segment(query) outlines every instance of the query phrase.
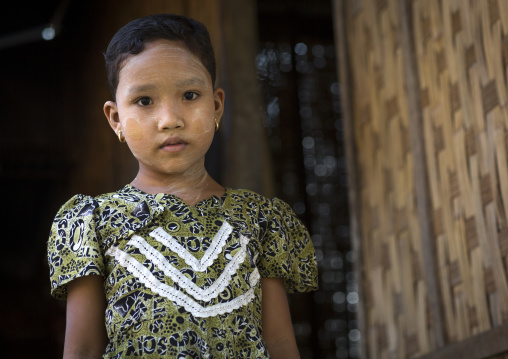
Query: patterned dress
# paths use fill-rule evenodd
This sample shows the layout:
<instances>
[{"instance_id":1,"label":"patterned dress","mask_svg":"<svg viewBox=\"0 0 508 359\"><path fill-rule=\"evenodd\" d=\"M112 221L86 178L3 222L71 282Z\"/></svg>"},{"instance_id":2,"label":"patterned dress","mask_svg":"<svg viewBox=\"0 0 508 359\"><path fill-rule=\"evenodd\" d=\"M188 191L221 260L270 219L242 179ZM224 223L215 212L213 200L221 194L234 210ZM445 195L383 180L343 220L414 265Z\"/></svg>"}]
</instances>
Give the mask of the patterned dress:
<instances>
[{"instance_id":1,"label":"patterned dress","mask_svg":"<svg viewBox=\"0 0 508 359\"><path fill-rule=\"evenodd\" d=\"M118 191L93 198L77 194L61 207L53 223L48 244L48 255L52 295L60 299L66 299L67 283L76 278L89 275L100 275L104 277L104 287L107 303L105 318L109 342L103 358L269 358L262 338L260 277L282 277L288 292L303 292L317 289L317 269L313 247L306 229L287 204L278 199L268 199L250 191L228 189L222 197L213 196L191 207L176 196L165 194L147 194L129 185Z\"/></svg>"}]
</instances>

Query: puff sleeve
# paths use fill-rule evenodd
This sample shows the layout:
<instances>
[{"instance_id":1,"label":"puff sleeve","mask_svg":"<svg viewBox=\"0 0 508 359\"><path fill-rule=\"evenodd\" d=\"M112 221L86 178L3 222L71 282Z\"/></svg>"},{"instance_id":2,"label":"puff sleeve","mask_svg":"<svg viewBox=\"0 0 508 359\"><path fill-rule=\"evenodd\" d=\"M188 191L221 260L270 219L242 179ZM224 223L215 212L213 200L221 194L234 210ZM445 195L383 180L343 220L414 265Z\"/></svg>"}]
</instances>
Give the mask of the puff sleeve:
<instances>
[{"instance_id":1,"label":"puff sleeve","mask_svg":"<svg viewBox=\"0 0 508 359\"><path fill-rule=\"evenodd\" d=\"M98 202L90 196L76 195L63 205L58 212L53 222L47 246L47 254L50 272L51 294L58 299L67 299L67 283L79 277L90 275L105 275L103 255L100 246L100 241L96 229Z\"/></svg>"},{"instance_id":2,"label":"puff sleeve","mask_svg":"<svg viewBox=\"0 0 508 359\"><path fill-rule=\"evenodd\" d=\"M285 288L288 293L299 292L305 292L316 290L318 286L317 281L317 266L314 248L308 232L306 228L293 211L289 205L281 200L275 198L271 200L271 213L267 215L268 225L266 230L262 239L262 251L258 259L257 264L259 270L262 277L280 277L284 279Z\"/></svg>"}]
</instances>

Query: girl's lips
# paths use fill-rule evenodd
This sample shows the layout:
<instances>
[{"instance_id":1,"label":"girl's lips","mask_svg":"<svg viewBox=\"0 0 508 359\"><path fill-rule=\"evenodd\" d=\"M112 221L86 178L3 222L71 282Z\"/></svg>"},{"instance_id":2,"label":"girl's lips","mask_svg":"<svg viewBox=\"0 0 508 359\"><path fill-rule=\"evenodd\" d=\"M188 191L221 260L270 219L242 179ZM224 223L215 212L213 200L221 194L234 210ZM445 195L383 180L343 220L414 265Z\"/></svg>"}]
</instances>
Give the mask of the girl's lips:
<instances>
[{"instance_id":1,"label":"girl's lips","mask_svg":"<svg viewBox=\"0 0 508 359\"><path fill-rule=\"evenodd\" d=\"M186 147L187 143L179 138L175 137L171 137L171 138L166 139L161 146L161 149L166 152L176 152L181 150Z\"/></svg>"}]
</instances>

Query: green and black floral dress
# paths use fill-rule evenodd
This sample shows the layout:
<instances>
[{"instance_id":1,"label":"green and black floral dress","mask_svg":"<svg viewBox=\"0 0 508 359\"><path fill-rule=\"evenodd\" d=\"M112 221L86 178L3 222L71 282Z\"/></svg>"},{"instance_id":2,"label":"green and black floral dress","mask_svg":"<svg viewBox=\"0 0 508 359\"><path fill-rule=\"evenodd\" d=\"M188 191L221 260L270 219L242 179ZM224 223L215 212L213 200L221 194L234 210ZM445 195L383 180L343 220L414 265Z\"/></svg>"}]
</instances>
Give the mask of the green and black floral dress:
<instances>
[{"instance_id":1,"label":"green and black floral dress","mask_svg":"<svg viewBox=\"0 0 508 359\"><path fill-rule=\"evenodd\" d=\"M286 203L277 199L268 199L250 191L227 189L224 196L209 198L191 207L177 197L166 194L147 194L129 185L119 191L94 198L77 194L61 208L54 220L48 243L48 259L50 268L51 292L56 298L65 299L67 294L67 283L76 278L89 275L103 275L107 306L105 317L109 343L103 358L267 358L268 354L262 338L260 277L283 277L287 292L302 292L317 289L317 269L314 250L307 231Z\"/></svg>"}]
</instances>

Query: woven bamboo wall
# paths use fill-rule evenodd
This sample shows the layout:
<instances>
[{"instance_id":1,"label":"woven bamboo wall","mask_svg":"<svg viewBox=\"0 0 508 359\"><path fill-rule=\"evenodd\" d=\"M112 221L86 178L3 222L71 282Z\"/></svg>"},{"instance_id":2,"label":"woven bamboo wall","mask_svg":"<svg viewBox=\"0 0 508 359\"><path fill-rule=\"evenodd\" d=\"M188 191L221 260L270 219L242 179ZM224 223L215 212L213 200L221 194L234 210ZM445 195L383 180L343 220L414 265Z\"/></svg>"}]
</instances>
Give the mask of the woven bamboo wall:
<instances>
[{"instance_id":1,"label":"woven bamboo wall","mask_svg":"<svg viewBox=\"0 0 508 359\"><path fill-rule=\"evenodd\" d=\"M404 82L402 55L397 34L398 24L397 4L392 1L381 2L366 0L349 9L349 19L347 30L353 88L352 96L355 139L357 150L357 163L360 174L360 199L362 214L360 222L362 236L364 281L364 303L367 332L363 336L372 358L404 357L405 353L415 354L430 350L427 320L426 289L422 274L419 232L419 225L415 211L413 165L409 142L406 94Z\"/></svg>"},{"instance_id":2,"label":"woven bamboo wall","mask_svg":"<svg viewBox=\"0 0 508 359\"><path fill-rule=\"evenodd\" d=\"M495 0L483 1L426 1L418 0L413 3L415 49L417 53L425 133L424 134L434 220L434 233L437 243L443 306L445 310L446 333L450 341L456 341L500 325L508 321L508 286L506 268L506 255L508 251L508 171L506 149L508 129L508 114L506 106L506 63L508 52L508 2Z\"/></svg>"},{"instance_id":3,"label":"woven bamboo wall","mask_svg":"<svg viewBox=\"0 0 508 359\"><path fill-rule=\"evenodd\" d=\"M364 342L369 358L412 358L437 351L442 346L448 346L505 325L508 321L508 109L507 105L508 49L508 0L351 0L345 2L343 17L350 82L350 98L355 161L358 174L358 217L362 263ZM425 176L428 184L424 190L429 201L430 222L422 224L417 207L417 177ZM411 136L413 116L407 105L410 93L417 94L421 132ZM409 86L405 51L414 54L416 87ZM435 251L431 253L435 268L427 268L429 262L423 251L428 240ZM423 157L415 158L414 135L423 141ZM409 27L409 44L405 42L401 29L403 20ZM425 171L415 174L415 160L423 159ZM422 226L429 226L429 239L421 238ZM430 288L428 278L435 271L436 288ZM441 337L434 332L437 320L442 328ZM492 352L491 358L506 358L507 354ZM439 310L430 306L432 295L437 301ZM400 14L405 7L409 13Z\"/></svg>"}]
</instances>

